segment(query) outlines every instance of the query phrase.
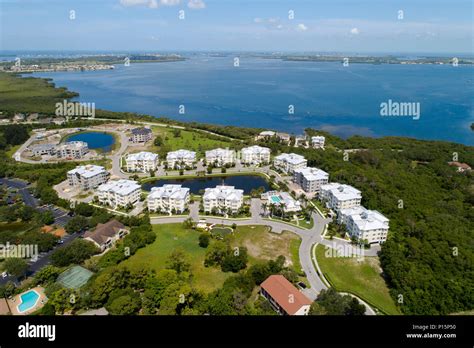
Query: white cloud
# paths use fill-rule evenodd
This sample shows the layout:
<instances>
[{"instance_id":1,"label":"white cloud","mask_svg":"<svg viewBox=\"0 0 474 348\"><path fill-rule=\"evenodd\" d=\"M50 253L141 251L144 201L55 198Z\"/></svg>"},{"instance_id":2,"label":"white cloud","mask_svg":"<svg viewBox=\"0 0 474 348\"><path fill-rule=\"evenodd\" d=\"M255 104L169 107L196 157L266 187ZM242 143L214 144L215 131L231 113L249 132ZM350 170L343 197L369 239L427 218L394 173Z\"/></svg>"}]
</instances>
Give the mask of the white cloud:
<instances>
[{"instance_id":1,"label":"white cloud","mask_svg":"<svg viewBox=\"0 0 474 348\"><path fill-rule=\"evenodd\" d=\"M299 31L307 31L308 29L308 28L305 24L301 23L299 24L298 24L296 29Z\"/></svg>"},{"instance_id":2,"label":"white cloud","mask_svg":"<svg viewBox=\"0 0 474 348\"><path fill-rule=\"evenodd\" d=\"M151 8L156 8L158 7L158 3L157 0L120 0L120 4L123 6L129 7L134 6L145 6Z\"/></svg>"},{"instance_id":3,"label":"white cloud","mask_svg":"<svg viewBox=\"0 0 474 348\"><path fill-rule=\"evenodd\" d=\"M358 35L360 33L359 29L355 27L356 28L352 28L350 31L351 34L354 35Z\"/></svg>"},{"instance_id":4,"label":"white cloud","mask_svg":"<svg viewBox=\"0 0 474 348\"><path fill-rule=\"evenodd\" d=\"M192 9L203 9L207 6L206 5L203 0L189 0L188 5L189 8Z\"/></svg>"},{"instance_id":5,"label":"white cloud","mask_svg":"<svg viewBox=\"0 0 474 348\"><path fill-rule=\"evenodd\" d=\"M180 0L120 0L120 4L125 7L142 6L155 9L162 5L163 6L175 6L180 4Z\"/></svg>"}]
</instances>

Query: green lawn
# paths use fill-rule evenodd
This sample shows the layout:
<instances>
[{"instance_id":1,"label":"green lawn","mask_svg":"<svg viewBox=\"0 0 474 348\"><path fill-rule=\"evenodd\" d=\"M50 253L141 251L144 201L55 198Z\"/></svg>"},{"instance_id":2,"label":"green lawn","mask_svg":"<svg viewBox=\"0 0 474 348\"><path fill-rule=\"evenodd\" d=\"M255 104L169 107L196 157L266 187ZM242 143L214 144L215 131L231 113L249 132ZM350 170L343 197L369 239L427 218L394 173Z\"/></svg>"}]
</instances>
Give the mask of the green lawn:
<instances>
[{"instance_id":1,"label":"green lawn","mask_svg":"<svg viewBox=\"0 0 474 348\"><path fill-rule=\"evenodd\" d=\"M157 236L155 242L137 251L137 253L121 264L134 269L138 269L148 267L157 271L164 268L167 259L173 250L179 247L183 249L188 256L192 266L192 272L194 276L194 283L196 287L204 291L209 292L219 288L231 273L224 273L218 268L211 267L207 268L203 265L206 249L199 247L198 243L199 231L185 229L181 224L164 224L162 225L154 225L153 229Z\"/></svg>"},{"instance_id":2,"label":"green lawn","mask_svg":"<svg viewBox=\"0 0 474 348\"><path fill-rule=\"evenodd\" d=\"M205 151L220 147L223 148L232 147L232 143L223 138L222 140L210 139L211 136L198 132L184 130L180 130L180 137L174 137L172 129L163 127L152 127L153 130L162 137L166 146L169 151L173 151L181 149L185 149L198 152L198 157L203 157ZM158 147L154 147L154 151L158 151Z\"/></svg>"},{"instance_id":3,"label":"green lawn","mask_svg":"<svg viewBox=\"0 0 474 348\"><path fill-rule=\"evenodd\" d=\"M327 258L325 255L325 247L319 244L316 249L317 260L320 267L326 278L337 291L353 293L372 305L378 308L387 314L395 315L400 313L389 293L389 291L384 280L380 274L381 270L377 257L365 257L360 263L357 258L335 257Z\"/></svg>"}]
</instances>

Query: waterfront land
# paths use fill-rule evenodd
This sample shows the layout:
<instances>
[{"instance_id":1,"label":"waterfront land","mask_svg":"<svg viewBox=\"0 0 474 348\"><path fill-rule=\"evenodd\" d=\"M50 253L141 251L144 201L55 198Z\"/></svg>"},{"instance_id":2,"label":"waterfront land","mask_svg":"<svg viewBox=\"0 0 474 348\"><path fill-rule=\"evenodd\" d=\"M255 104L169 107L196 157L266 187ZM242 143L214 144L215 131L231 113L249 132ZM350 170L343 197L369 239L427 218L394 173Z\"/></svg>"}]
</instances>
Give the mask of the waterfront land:
<instances>
[{"instance_id":1,"label":"waterfront land","mask_svg":"<svg viewBox=\"0 0 474 348\"><path fill-rule=\"evenodd\" d=\"M472 172L460 172L448 165L455 153L457 160L474 166L474 152L472 147L454 143L418 140L399 137L371 138L356 136L344 140L319 130L306 129L306 135L322 134L326 136L327 147L324 151L284 144L272 140L256 141L254 136L260 130L197 124L185 124L163 119L158 121L150 117L104 111L104 116L109 114L116 120L150 123L164 122L153 126L154 136L161 136L163 143L151 149L158 152L183 146L201 153L207 148L258 144L269 147L274 155L284 152L294 152L305 156L310 166L315 166L330 173L331 180L355 186L363 192L363 205L369 209L377 209L390 219L390 235L379 254L381 269L362 269L355 265L344 264L343 260L332 263L322 260L320 266L338 291L352 292L389 314L443 314L471 310L474 300L471 293L472 281L466 274L472 274L473 249L469 247L473 243L474 219L472 206L474 202L474 186ZM186 219L176 217L174 224L151 222L155 225L151 228L156 240L137 249L135 254L123 263L138 272L141 264L160 271L174 248L183 247L191 260L193 278L192 282L205 291L219 291L229 275L216 268L207 268L202 265L204 250L198 246L198 232L184 229L181 224ZM3 139L0 143L3 161L0 165L0 176L24 179L32 183L36 197L45 203L69 206L67 201L59 198L52 187L65 179L67 172L78 163L32 164L15 161L11 156L12 148L22 144L28 139L33 128L54 126L26 123L0 127ZM305 239L298 245L297 241L277 238L273 248L267 248L270 239L256 237L249 228L239 231L244 223L251 225L254 221L244 222L234 221L239 225L235 235L236 243L247 245L250 267L255 262L277 257L281 252L297 272L304 268L311 284L318 284L316 271L306 262L315 238L319 238L328 221L315 213L315 224L310 231L274 222L264 222L283 230L296 231ZM33 95L40 95L44 110L50 110L60 94L44 94L44 90L55 91L54 87L26 78L28 84L37 84L32 95L13 93L1 103L3 115L9 117L22 108L23 112L34 112L34 102L21 103L22 99L31 100ZM15 84L24 81L15 75L8 75L10 90L22 90ZM115 263L104 268L92 268L104 276L114 271ZM60 127L72 127L79 122L87 128L92 121L84 119L70 122ZM282 184L290 184L290 178L274 173L274 180ZM348 269L360 270L360 276L353 285ZM404 302L394 307L399 294L403 294ZM182 136L172 134L176 128ZM140 218L148 219L147 215L141 213ZM372 282L374 287L363 286ZM16 220L23 221L19 215Z\"/></svg>"}]
</instances>

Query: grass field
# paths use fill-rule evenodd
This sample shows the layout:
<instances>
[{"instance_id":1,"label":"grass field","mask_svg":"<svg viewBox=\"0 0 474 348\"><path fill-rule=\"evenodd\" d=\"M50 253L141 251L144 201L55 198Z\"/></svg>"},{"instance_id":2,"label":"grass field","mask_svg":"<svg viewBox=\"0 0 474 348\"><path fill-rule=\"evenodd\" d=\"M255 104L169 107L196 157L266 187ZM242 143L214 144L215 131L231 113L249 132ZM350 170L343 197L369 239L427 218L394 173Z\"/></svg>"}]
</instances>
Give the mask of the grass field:
<instances>
[{"instance_id":1,"label":"grass field","mask_svg":"<svg viewBox=\"0 0 474 348\"><path fill-rule=\"evenodd\" d=\"M133 269L140 269L146 267L159 271L165 267L166 261L171 252L177 248L183 249L188 256L192 266L193 280L196 287L206 292L212 291L222 286L223 282L234 273L225 273L216 267L204 267L204 261L206 249L199 247L198 242L199 232L191 229L186 229L180 224L164 224L162 225L154 225L153 229L157 236L155 242L137 251L137 253L121 264ZM284 255L290 264L299 264L298 253L294 254L291 244L299 241L299 237L289 232L281 234L270 233L265 226L242 226L237 228L231 241L232 246L246 246L249 254L249 266L255 263L275 258L280 255Z\"/></svg>"},{"instance_id":2,"label":"grass field","mask_svg":"<svg viewBox=\"0 0 474 348\"><path fill-rule=\"evenodd\" d=\"M202 133L184 130L180 130L180 136L176 138L173 134L173 130L165 127L152 127L155 133L162 137L166 147L169 151L173 151L181 149L185 149L197 152L197 157L203 157L206 150L209 150L220 147L222 148L231 147L232 143L223 138L221 140L211 139L210 136ZM154 147L155 152L160 148Z\"/></svg>"},{"instance_id":3,"label":"grass field","mask_svg":"<svg viewBox=\"0 0 474 348\"><path fill-rule=\"evenodd\" d=\"M238 226L232 237L231 242L232 246L244 246L247 248L249 256L250 264L265 260L275 259L280 255L285 256L288 264L295 267L298 271L299 260L298 253L294 253L294 246L296 242L299 246L300 239L297 235L287 232L280 234L269 232L269 228L265 226Z\"/></svg>"},{"instance_id":4,"label":"grass field","mask_svg":"<svg viewBox=\"0 0 474 348\"><path fill-rule=\"evenodd\" d=\"M199 232L194 230L186 229L180 224L165 224L161 225L154 225L153 229L157 236L155 242L142 249L138 250L137 253L121 264L134 269L139 269L145 267L153 268L157 271L164 268L168 257L175 248L181 248L187 254L192 265L191 270L194 276L194 283L196 287L204 291L209 292L221 286L225 280L232 273L224 273L218 268L208 267L204 267L204 261L206 249L199 247L198 242Z\"/></svg>"},{"instance_id":5,"label":"grass field","mask_svg":"<svg viewBox=\"0 0 474 348\"><path fill-rule=\"evenodd\" d=\"M335 257L327 258L325 255L325 247L319 244L316 249L316 254L318 263L326 278L337 291L353 293L372 305L378 308L387 314L395 315L400 313L389 293L389 291L384 280L380 274L382 271L376 257L366 257L360 262L355 258Z\"/></svg>"}]
</instances>

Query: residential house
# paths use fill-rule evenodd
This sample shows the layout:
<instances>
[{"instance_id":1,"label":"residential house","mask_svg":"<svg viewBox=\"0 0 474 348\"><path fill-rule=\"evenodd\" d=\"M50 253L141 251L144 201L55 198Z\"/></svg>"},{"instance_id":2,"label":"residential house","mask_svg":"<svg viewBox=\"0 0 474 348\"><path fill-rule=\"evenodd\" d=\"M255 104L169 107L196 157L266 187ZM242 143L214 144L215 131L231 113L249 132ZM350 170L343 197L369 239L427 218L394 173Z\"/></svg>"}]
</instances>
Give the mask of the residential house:
<instances>
[{"instance_id":1,"label":"residential house","mask_svg":"<svg viewBox=\"0 0 474 348\"><path fill-rule=\"evenodd\" d=\"M273 308L281 315L308 315L312 301L303 294L282 275L270 275L260 286L260 294L267 299Z\"/></svg>"},{"instance_id":2,"label":"residential house","mask_svg":"<svg viewBox=\"0 0 474 348\"><path fill-rule=\"evenodd\" d=\"M104 224L98 224L96 228L92 231L87 231L84 235L84 239L93 242L102 252L108 249L114 245L117 241L125 236L129 231L122 223L114 219Z\"/></svg>"},{"instance_id":3,"label":"residential house","mask_svg":"<svg viewBox=\"0 0 474 348\"><path fill-rule=\"evenodd\" d=\"M311 143L313 148L324 148L325 142L325 137L323 136L313 136L311 139Z\"/></svg>"}]
</instances>

